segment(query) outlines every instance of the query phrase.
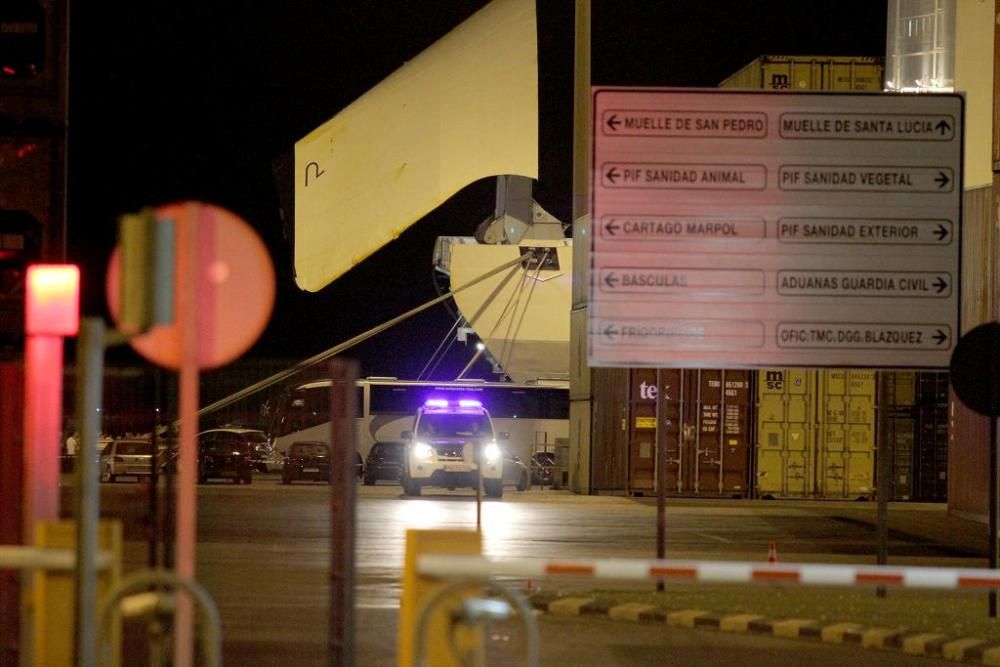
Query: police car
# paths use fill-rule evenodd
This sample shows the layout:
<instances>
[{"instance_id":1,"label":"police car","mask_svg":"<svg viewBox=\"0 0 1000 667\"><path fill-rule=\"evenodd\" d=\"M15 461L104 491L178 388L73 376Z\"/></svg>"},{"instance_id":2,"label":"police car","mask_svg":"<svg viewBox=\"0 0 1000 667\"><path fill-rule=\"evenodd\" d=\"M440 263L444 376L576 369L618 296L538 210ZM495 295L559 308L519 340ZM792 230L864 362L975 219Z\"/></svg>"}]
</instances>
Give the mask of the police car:
<instances>
[{"instance_id":1,"label":"police car","mask_svg":"<svg viewBox=\"0 0 1000 667\"><path fill-rule=\"evenodd\" d=\"M503 453L497 442L498 436L489 413L479 400L464 399L430 398L418 409L414 419L412 431L404 431L402 435L407 444L403 474L400 479L405 495L419 496L423 486L450 488L469 487L477 489L481 477L485 494L490 497L501 498L503 493Z\"/></svg>"}]
</instances>

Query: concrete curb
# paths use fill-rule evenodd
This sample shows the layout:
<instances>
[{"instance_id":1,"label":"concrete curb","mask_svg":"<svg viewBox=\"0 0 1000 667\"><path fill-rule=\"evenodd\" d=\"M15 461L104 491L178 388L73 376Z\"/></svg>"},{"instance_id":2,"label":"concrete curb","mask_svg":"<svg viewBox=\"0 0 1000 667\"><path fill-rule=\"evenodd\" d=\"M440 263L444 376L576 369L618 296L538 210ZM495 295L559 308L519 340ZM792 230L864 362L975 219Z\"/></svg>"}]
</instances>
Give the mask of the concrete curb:
<instances>
[{"instance_id":1,"label":"concrete curb","mask_svg":"<svg viewBox=\"0 0 1000 667\"><path fill-rule=\"evenodd\" d=\"M824 625L812 619L771 619L752 614L720 614L698 609L669 610L647 604L623 603L586 597L565 597L553 592L540 592L528 597L535 612L566 616L592 616L646 624L661 624L680 627L815 641L831 644L850 644L878 650L892 650L912 655L942 658L952 661L978 665L1000 666L1000 641L988 641L972 637L954 638L935 633L928 633L899 628L866 627L856 623L835 622Z\"/></svg>"}]
</instances>

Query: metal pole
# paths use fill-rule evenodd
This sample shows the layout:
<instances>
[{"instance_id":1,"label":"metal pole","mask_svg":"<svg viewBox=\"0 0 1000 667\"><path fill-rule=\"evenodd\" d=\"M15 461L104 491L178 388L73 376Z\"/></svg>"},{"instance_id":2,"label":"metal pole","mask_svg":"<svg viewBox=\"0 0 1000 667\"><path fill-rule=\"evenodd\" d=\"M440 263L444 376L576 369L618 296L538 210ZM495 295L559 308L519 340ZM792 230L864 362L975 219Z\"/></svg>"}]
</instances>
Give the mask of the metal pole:
<instances>
[{"instance_id":1,"label":"metal pole","mask_svg":"<svg viewBox=\"0 0 1000 667\"><path fill-rule=\"evenodd\" d=\"M356 363L333 359L330 363L331 390L330 398L331 433L330 446L331 517L330 624L328 644L330 664L339 667L354 664L354 611L355 488L357 482L354 420L357 414L355 383L358 374Z\"/></svg>"},{"instance_id":2,"label":"metal pole","mask_svg":"<svg viewBox=\"0 0 1000 667\"><path fill-rule=\"evenodd\" d=\"M888 380L883 376L876 389L877 393L876 407L878 411L876 423L878 427L876 431L877 437L881 435L881 441L877 443L877 485L876 489L877 497L877 565L884 565L888 564L888 498L890 491L890 485L889 481L892 474L892 459L886 427L887 417L884 410L879 409L885 402L885 394L883 382ZM886 588L880 585L877 589L877 597L886 597Z\"/></svg>"},{"instance_id":3,"label":"metal pole","mask_svg":"<svg viewBox=\"0 0 1000 667\"><path fill-rule=\"evenodd\" d=\"M667 429L663 426L661 405L662 395L662 384L661 369L656 369L656 385L657 389L656 402L656 457L655 461L656 469L657 509L657 559L665 559L665 524L666 518L665 509L666 471L666 443ZM656 587L657 591L665 591L664 579L658 579Z\"/></svg>"},{"instance_id":4,"label":"metal pole","mask_svg":"<svg viewBox=\"0 0 1000 667\"><path fill-rule=\"evenodd\" d=\"M96 665L97 655L96 590L99 510L100 504L99 473L97 446L100 429L100 416L102 405L103 364L105 345L105 327L101 318L84 318L81 324L77 347L76 418L80 438L77 453L76 507L77 513L75 604L75 659L77 667L92 667Z\"/></svg>"},{"instance_id":5,"label":"metal pole","mask_svg":"<svg viewBox=\"0 0 1000 667\"><path fill-rule=\"evenodd\" d=\"M989 501L989 569L998 569L998 474L997 427L997 420L1000 415L1000 361L1000 351L996 350L1000 340L994 340L991 350L991 355L989 371L990 383L990 446ZM989 595L989 618L997 618L997 595L995 590L990 590Z\"/></svg>"}]
</instances>

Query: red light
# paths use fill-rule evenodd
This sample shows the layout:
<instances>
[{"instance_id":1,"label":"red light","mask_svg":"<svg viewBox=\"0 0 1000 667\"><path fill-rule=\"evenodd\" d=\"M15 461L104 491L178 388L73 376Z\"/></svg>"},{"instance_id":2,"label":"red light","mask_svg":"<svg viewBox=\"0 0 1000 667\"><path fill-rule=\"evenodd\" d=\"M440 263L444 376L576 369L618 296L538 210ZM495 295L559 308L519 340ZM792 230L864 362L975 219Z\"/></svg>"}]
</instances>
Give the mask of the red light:
<instances>
[{"instance_id":1,"label":"red light","mask_svg":"<svg viewBox=\"0 0 1000 667\"><path fill-rule=\"evenodd\" d=\"M79 268L75 265L45 265L37 264L28 266L25 305L25 333L29 335L56 336L75 336L79 330Z\"/></svg>"}]
</instances>

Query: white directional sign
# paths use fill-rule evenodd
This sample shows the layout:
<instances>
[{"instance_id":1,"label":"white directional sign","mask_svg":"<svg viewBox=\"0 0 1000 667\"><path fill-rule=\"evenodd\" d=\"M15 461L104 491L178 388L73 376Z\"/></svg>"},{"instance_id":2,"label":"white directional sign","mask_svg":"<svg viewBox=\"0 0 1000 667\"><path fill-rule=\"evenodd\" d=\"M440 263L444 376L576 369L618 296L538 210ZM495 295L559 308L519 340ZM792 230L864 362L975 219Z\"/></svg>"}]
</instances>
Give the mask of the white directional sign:
<instances>
[{"instance_id":1,"label":"white directional sign","mask_svg":"<svg viewBox=\"0 0 1000 667\"><path fill-rule=\"evenodd\" d=\"M590 365L680 367L826 366L947 368L959 333L961 163L963 100L957 95L790 93L715 90L594 88L593 94L592 245L589 350Z\"/></svg>"}]
</instances>

